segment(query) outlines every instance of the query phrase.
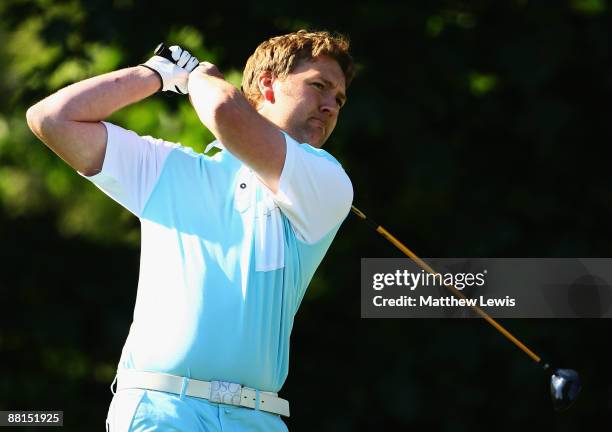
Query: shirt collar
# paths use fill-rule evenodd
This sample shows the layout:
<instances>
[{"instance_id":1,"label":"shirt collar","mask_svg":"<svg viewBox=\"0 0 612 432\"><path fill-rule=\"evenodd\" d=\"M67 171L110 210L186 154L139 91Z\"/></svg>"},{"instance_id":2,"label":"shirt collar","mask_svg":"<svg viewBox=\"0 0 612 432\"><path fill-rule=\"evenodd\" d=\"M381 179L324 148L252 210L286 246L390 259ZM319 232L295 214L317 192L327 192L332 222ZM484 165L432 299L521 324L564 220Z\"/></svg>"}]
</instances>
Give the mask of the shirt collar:
<instances>
[{"instance_id":1,"label":"shirt collar","mask_svg":"<svg viewBox=\"0 0 612 432\"><path fill-rule=\"evenodd\" d=\"M223 144L220 141L216 140L207 145L204 151L204 153L208 153L210 151L214 148L218 148L220 150L225 150L225 148Z\"/></svg>"}]
</instances>

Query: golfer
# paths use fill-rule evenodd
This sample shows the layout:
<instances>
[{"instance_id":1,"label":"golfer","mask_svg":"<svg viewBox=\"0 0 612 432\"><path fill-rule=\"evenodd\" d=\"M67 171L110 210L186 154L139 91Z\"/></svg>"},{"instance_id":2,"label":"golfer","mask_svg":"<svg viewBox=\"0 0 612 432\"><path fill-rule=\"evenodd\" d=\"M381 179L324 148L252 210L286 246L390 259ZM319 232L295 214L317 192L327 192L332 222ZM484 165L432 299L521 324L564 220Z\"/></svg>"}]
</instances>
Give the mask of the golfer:
<instances>
[{"instance_id":1,"label":"golfer","mask_svg":"<svg viewBox=\"0 0 612 432\"><path fill-rule=\"evenodd\" d=\"M139 281L133 321L119 361L112 400L107 417L107 431L179 430L184 431L287 431L281 416L289 416L289 403L277 395L287 377L290 335L295 315L311 279L350 208L353 194L351 183L338 161L321 148L334 129L354 72L347 39L341 35L303 30L269 39L260 45L246 63L241 91L228 83L214 65L199 61L179 46L170 47L166 56L154 56L144 64L97 76L68 86L30 107L26 118L32 131L68 164L141 220L141 256ZM116 111L163 90L187 95L201 121L217 138L211 145L221 150L211 157L162 139L143 136L103 120Z\"/></svg>"}]
</instances>

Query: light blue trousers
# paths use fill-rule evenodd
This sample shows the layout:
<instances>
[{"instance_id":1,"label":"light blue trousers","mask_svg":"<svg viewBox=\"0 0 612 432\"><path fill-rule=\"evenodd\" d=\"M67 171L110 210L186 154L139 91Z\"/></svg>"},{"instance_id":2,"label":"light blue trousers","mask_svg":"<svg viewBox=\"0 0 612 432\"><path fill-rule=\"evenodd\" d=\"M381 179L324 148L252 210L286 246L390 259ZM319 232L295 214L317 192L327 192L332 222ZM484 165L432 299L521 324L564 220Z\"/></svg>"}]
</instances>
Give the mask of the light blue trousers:
<instances>
[{"instance_id":1,"label":"light blue trousers","mask_svg":"<svg viewBox=\"0 0 612 432\"><path fill-rule=\"evenodd\" d=\"M110 405L106 422L107 432L183 431L190 432L218 431L229 432L246 431L287 432L287 427L279 415L253 409L209 402L204 399L157 391L137 389L124 389L115 393Z\"/></svg>"}]
</instances>

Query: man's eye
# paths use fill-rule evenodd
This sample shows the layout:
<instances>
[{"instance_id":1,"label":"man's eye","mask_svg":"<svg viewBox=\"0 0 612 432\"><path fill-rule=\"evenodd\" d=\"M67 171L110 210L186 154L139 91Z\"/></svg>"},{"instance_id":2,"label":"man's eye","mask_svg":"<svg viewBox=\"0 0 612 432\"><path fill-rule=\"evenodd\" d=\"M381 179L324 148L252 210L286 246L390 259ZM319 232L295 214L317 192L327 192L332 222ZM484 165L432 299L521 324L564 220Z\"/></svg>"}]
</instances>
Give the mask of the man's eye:
<instances>
[{"instance_id":1,"label":"man's eye","mask_svg":"<svg viewBox=\"0 0 612 432\"><path fill-rule=\"evenodd\" d=\"M313 85L318 88L321 89L325 88L324 87L324 84L323 84L319 82L314 82Z\"/></svg>"}]
</instances>

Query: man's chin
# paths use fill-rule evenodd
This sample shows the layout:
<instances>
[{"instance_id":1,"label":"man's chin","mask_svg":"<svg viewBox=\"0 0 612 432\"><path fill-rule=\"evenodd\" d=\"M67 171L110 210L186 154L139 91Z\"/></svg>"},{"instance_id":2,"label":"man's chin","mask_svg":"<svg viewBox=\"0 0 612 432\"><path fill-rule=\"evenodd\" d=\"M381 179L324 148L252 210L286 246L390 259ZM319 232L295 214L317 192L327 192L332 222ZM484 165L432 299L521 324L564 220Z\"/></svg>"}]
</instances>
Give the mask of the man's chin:
<instances>
[{"instance_id":1,"label":"man's chin","mask_svg":"<svg viewBox=\"0 0 612 432\"><path fill-rule=\"evenodd\" d=\"M309 143L309 144L313 146L313 147L320 148L324 145L328 138L325 134L324 130L323 130L319 128L311 134L311 139Z\"/></svg>"},{"instance_id":2,"label":"man's chin","mask_svg":"<svg viewBox=\"0 0 612 432\"><path fill-rule=\"evenodd\" d=\"M293 137L301 142L309 144L314 147L319 148L326 142L328 137L325 135L325 131L321 128L317 128L313 129L309 128L310 129L304 130L297 136Z\"/></svg>"}]
</instances>

